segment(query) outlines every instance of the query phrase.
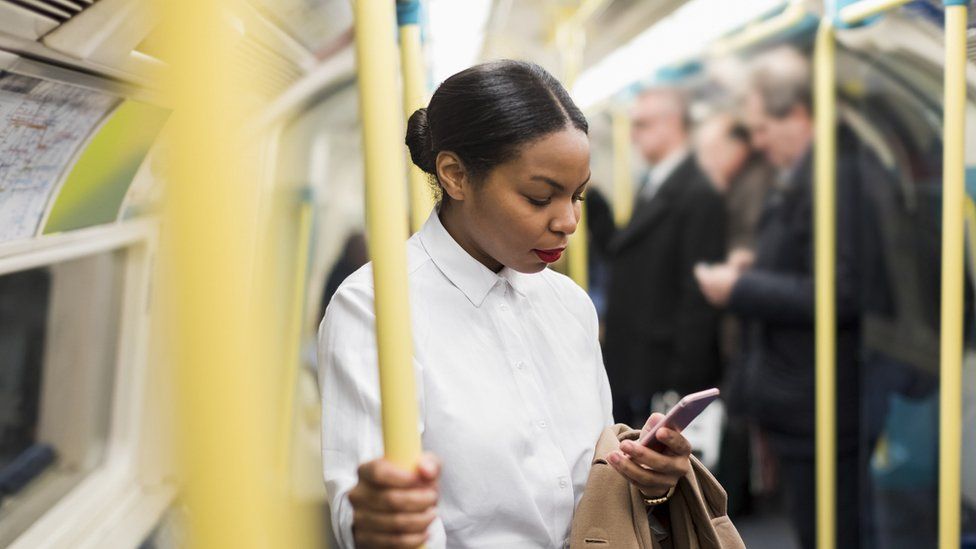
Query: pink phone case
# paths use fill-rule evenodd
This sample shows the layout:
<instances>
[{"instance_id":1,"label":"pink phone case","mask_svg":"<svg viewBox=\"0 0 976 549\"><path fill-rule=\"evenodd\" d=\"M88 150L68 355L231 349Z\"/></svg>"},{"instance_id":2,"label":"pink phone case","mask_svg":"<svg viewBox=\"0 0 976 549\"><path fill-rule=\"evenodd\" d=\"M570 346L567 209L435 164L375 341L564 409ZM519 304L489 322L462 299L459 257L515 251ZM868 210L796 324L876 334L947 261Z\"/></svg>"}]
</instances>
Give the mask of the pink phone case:
<instances>
[{"instance_id":1,"label":"pink phone case","mask_svg":"<svg viewBox=\"0 0 976 549\"><path fill-rule=\"evenodd\" d=\"M707 390L687 395L680 400L668 413L665 418L639 439L639 443L646 446L655 451L662 452L666 449L665 445L655 438L657 430L663 425L680 432L685 428L712 402L719 397L720 392L716 387Z\"/></svg>"}]
</instances>

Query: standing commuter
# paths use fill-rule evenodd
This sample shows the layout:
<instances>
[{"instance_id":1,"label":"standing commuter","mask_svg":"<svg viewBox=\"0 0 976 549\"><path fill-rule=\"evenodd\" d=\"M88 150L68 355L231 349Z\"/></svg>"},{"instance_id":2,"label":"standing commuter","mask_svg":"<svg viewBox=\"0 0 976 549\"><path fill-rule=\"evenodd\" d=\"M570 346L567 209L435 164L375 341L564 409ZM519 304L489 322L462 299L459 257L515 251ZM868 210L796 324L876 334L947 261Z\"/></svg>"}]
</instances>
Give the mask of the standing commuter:
<instances>
[{"instance_id":1,"label":"standing commuter","mask_svg":"<svg viewBox=\"0 0 976 549\"><path fill-rule=\"evenodd\" d=\"M710 116L697 127L695 139L696 151L703 170L724 199L728 216L728 239L729 261L744 267L753 261L758 224L765 198L775 182L774 170L761 153L753 149L748 128L730 113L720 112ZM724 376L722 388L727 415L722 441L719 464L716 473L729 495L729 514L734 516L747 512L751 504L751 452L754 429L746 413L743 390L744 372L742 361L742 335L741 322L727 311L722 318L720 328L720 347L722 352Z\"/></svg>"},{"instance_id":2,"label":"standing commuter","mask_svg":"<svg viewBox=\"0 0 976 549\"><path fill-rule=\"evenodd\" d=\"M425 224L407 243L408 274L422 445L428 451L417 469L406 472L383 458L372 274L372 263L348 277L332 297L320 329L319 354L323 392L322 435L324 473L337 540L342 548L415 547L427 540L430 549L481 547L564 547L589 474L598 437L612 423L610 392L601 356L595 307L581 287L546 266L558 259L579 223L583 195L590 177L588 123L559 82L537 65L512 60L477 65L450 77L435 91L428 107L417 110L409 119L406 140L413 162L431 176L441 200ZM649 514L664 508L680 478L691 471L690 444L680 433L663 428L657 436L670 448L662 453L625 441L606 460L640 495Z\"/></svg>"},{"instance_id":3,"label":"standing commuter","mask_svg":"<svg viewBox=\"0 0 976 549\"><path fill-rule=\"evenodd\" d=\"M688 105L682 93L672 88L654 88L641 93L632 112L632 138L636 149L650 166L639 187L632 217L627 227L601 236L612 270L607 296L605 360L614 400L615 420L640 425L648 415L653 395L671 391L685 394L717 385L721 372L717 337L718 312L706 302L693 277L694 264L724 260L726 220L723 202L700 169L690 149Z\"/></svg>"},{"instance_id":4,"label":"standing commuter","mask_svg":"<svg viewBox=\"0 0 976 549\"><path fill-rule=\"evenodd\" d=\"M717 306L725 306L749 324L746 391L751 410L767 437L778 460L790 517L804 549L815 547L815 420L813 228L813 127L809 62L793 49L778 49L757 58L746 103L746 114L754 144L779 171L778 185L768 199L761 218L754 265L747 269L730 264L695 269L704 294ZM837 427L837 548L846 549L860 547L861 482L866 475L866 455L859 454L860 368L860 241L857 229L859 217L866 210L860 199L865 182L862 162L875 162L843 125L838 132L837 185L836 315Z\"/></svg>"}]
</instances>

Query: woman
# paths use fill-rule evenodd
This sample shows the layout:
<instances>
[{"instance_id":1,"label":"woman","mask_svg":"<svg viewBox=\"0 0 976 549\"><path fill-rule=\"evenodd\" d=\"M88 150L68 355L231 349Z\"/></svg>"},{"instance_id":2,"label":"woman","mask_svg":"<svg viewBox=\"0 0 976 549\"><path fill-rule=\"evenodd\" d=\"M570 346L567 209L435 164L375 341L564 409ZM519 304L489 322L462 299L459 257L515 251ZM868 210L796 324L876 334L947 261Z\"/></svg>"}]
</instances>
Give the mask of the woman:
<instances>
[{"instance_id":1,"label":"woman","mask_svg":"<svg viewBox=\"0 0 976 549\"><path fill-rule=\"evenodd\" d=\"M320 358L323 393L323 460L336 534L342 547L414 547L426 541L429 547L563 547L574 511L586 482L595 443L602 430L612 422L610 394L597 337L597 315L587 295L569 279L545 267L559 258L580 220L582 196L590 176L587 122L562 86L542 68L530 63L503 61L474 66L447 79L435 92L428 107L410 116L406 140L413 162L432 176L441 201L422 229L407 242L415 359L423 447L428 450L416 471L402 471L383 460L371 266L367 265L348 278L334 295L320 330ZM671 448L665 455L627 442L609 461L650 499L665 495L689 468L690 444L678 433L664 429L658 437Z\"/></svg>"}]
</instances>

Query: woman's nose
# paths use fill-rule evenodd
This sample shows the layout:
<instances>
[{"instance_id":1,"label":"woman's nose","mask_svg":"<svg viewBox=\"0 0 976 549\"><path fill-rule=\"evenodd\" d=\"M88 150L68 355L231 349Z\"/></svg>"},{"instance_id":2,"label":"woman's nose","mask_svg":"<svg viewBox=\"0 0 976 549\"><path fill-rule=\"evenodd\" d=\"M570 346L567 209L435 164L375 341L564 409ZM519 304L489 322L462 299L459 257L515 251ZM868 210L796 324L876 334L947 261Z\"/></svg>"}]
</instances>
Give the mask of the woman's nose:
<instances>
[{"instance_id":1,"label":"woman's nose","mask_svg":"<svg viewBox=\"0 0 976 549\"><path fill-rule=\"evenodd\" d=\"M578 225L581 213L581 203L576 201L570 201L569 205L559 207L557 214L550 222L550 229L554 232L569 235L574 233Z\"/></svg>"}]
</instances>

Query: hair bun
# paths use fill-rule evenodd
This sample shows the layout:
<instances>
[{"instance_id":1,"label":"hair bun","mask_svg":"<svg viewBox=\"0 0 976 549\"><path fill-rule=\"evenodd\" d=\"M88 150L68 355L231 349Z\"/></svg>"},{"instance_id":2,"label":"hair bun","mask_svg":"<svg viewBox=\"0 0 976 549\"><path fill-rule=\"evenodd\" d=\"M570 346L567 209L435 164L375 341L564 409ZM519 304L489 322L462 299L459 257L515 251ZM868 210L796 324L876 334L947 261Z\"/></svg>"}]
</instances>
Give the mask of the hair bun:
<instances>
[{"instance_id":1,"label":"hair bun","mask_svg":"<svg viewBox=\"0 0 976 549\"><path fill-rule=\"evenodd\" d=\"M428 121L426 108L419 108L411 115L408 121L405 142L409 150L412 162L426 173L435 174L436 170L435 163L436 155L432 149L432 140Z\"/></svg>"}]
</instances>

